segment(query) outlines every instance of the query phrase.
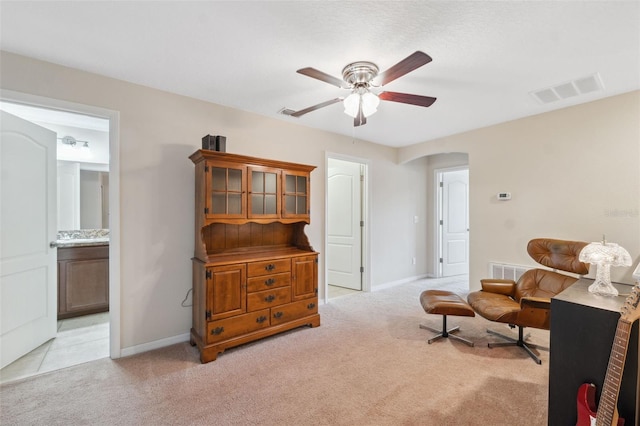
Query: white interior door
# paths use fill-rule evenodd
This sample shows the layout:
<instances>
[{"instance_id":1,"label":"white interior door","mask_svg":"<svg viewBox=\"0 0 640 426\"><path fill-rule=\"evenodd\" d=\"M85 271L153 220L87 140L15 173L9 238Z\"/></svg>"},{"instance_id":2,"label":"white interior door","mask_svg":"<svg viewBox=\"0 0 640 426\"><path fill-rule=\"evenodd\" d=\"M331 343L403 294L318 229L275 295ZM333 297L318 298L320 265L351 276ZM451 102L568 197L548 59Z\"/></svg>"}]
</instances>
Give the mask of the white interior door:
<instances>
[{"instance_id":1,"label":"white interior door","mask_svg":"<svg viewBox=\"0 0 640 426\"><path fill-rule=\"evenodd\" d=\"M442 213L441 217L442 253L442 276L450 276L468 274L469 268L469 241L468 237L469 231L468 186L468 169L463 170L451 171L442 173Z\"/></svg>"},{"instance_id":2,"label":"white interior door","mask_svg":"<svg viewBox=\"0 0 640 426\"><path fill-rule=\"evenodd\" d=\"M57 231L56 212L56 133L4 112L0 111L1 130L0 137L0 247L0 369L55 336L57 321L57 251L48 244L55 240Z\"/></svg>"},{"instance_id":3,"label":"white interior door","mask_svg":"<svg viewBox=\"0 0 640 426\"><path fill-rule=\"evenodd\" d=\"M361 225L362 217L362 166L358 163L351 162L334 159L328 159L328 225L327 258L328 284L356 290L362 290L362 229Z\"/></svg>"}]
</instances>

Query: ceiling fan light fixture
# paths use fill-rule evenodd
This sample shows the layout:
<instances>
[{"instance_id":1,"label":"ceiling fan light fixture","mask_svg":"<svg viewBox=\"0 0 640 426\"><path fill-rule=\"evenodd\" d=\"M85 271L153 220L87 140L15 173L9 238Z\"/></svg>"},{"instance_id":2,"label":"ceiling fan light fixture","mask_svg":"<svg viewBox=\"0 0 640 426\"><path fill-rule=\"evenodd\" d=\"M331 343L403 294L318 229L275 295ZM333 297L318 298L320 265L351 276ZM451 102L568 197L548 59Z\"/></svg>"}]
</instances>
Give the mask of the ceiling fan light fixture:
<instances>
[{"instance_id":1,"label":"ceiling fan light fixture","mask_svg":"<svg viewBox=\"0 0 640 426\"><path fill-rule=\"evenodd\" d=\"M362 103L362 112L365 117L369 117L375 113L380 102L379 96L365 89L363 90L355 90L343 100L344 112L348 115L355 118L358 114L360 103Z\"/></svg>"},{"instance_id":2,"label":"ceiling fan light fixture","mask_svg":"<svg viewBox=\"0 0 640 426\"><path fill-rule=\"evenodd\" d=\"M343 100L344 109L344 113L352 117L357 117L360 100L360 94L353 92Z\"/></svg>"},{"instance_id":3,"label":"ceiling fan light fixture","mask_svg":"<svg viewBox=\"0 0 640 426\"><path fill-rule=\"evenodd\" d=\"M364 117L368 117L372 115L377 112L377 108L381 100L376 95L368 91L361 96L362 102L362 110Z\"/></svg>"}]
</instances>

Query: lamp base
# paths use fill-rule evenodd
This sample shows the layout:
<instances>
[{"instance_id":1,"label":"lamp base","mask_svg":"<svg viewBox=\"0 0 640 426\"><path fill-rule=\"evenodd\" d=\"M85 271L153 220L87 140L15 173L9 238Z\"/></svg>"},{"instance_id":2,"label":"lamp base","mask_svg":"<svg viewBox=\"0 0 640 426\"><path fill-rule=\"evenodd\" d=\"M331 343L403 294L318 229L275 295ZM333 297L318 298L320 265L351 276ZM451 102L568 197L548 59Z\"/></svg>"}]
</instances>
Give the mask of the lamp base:
<instances>
[{"instance_id":1,"label":"lamp base","mask_svg":"<svg viewBox=\"0 0 640 426\"><path fill-rule=\"evenodd\" d=\"M618 296L619 294L618 290L610 283L612 282L607 282L596 280L593 284L588 287L588 291L595 294L603 296L612 297Z\"/></svg>"}]
</instances>

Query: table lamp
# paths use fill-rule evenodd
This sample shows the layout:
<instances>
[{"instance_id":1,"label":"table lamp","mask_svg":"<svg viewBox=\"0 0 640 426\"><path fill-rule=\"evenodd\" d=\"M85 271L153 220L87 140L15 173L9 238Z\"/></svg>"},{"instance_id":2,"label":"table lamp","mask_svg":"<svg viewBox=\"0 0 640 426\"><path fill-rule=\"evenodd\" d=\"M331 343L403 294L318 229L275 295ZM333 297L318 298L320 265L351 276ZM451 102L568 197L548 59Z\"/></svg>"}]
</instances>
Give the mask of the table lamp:
<instances>
[{"instance_id":1,"label":"table lamp","mask_svg":"<svg viewBox=\"0 0 640 426\"><path fill-rule=\"evenodd\" d=\"M587 263L594 264L597 266L595 282L587 288L592 293L604 296L618 296L618 290L611 284L610 269L611 266L630 266L632 263L630 255L624 248L615 243L608 243L603 236L603 242L592 242L582 249L579 256L579 261Z\"/></svg>"}]
</instances>

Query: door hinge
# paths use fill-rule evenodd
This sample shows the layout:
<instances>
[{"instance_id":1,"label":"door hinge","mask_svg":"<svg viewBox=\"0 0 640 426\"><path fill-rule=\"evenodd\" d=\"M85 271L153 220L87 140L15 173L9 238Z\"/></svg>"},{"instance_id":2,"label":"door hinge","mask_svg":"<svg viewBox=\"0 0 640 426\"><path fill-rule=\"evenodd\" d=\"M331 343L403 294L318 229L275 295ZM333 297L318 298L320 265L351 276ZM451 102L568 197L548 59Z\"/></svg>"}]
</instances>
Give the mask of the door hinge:
<instances>
[{"instance_id":1,"label":"door hinge","mask_svg":"<svg viewBox=\"0 0 640 426\"><path fill-rule=\"evenodd\" d=\"M204 209L204 213L207 214L209 213L209 208L205 207Z\"/></svg>"},{"instance_id":2,"label":"door hinge","mask_svg":"<svg viewBox=\"0 0 640 426\"><path fill-rule=\"evenodd\" d=\"M205 319L207 320L211 319L211 311L209 310L207 310L205 314Z\"/></svg>"},{"instance_id":3,"label":"door hinge","mask_svg":"<svg viewBox=\"0 0 640 426\"><path fill-rule=\"evenodd\" d=\"M443 257L439 258L439 263L443 263L443 258L441 258Z\"/></svg>"},{"instance_id":4,"label":"door hinge","mask_svg":"<svg viewBox=\"0 0 640 426\"><path fill-rule=\"evenodd\" d=\"M360 273L364 273L364 268L362 265L360 268Z\"/></svg>"},{"instance_id":5,"label":"door hinge","mask_svg":"<svg viewBox=\"0 0 640 426\"><path fill-rule=\"evenodd\" d=\"M209 166L205 165L205 173L209 172Z\"/></svg>"},{"instance_id":6,"label":"door hinge","mask_svg":"<svg viewBox=\"0 0 640 426\"><path fill-rule=\"evenodd\" d=\"M443 225L443 220L440 220L439 223L441 225Z\"/></svg>"},{"instance_id":7,"label":"door hinge","mask_svg":"<svg viewBox=\"0 0 640 426\"><path fill-rule=\"evenodd\" d=\"M439 182L439 185L442 189L443 185L443 182Z\"/></svg>"},{"instance_id":8,"label":"door hinge","mask_svg":"<svg viewBox=\"0 0 640 426\"><path fill-rule=\"evenodd\" d=\"M318 290L316 287L315 289L315 293L317 296L318 292Z\"/></svg>"},{"instance_id":9,"label":"door hinge","mask_svg":"<svg viewBox=\"0 0 640 426\"><path fill-rule=\"evenodd\" d=\"M360 227L364 227L364 221L360 221Z\"/></svg>"},{"instance_id":10,"label":"door hinge","mask_svg":"<svg viewBox=\"0 0 640 426\"><path fill-rule=\"evenodd\" d=\"M212 277L211 271L209 270L207 270L205 276L206 274L206 279L211 279Z\"/></svg>"},{"instance_id":11,"label":"door hinge","mask_svg":"<svg viewBox=\"0 0 640 426\"><path fill-rule=\"evenodd\" d=\"M317 256L315 259L315 263L318 264L318 259Z\"/></svg>"}]
</instances>

